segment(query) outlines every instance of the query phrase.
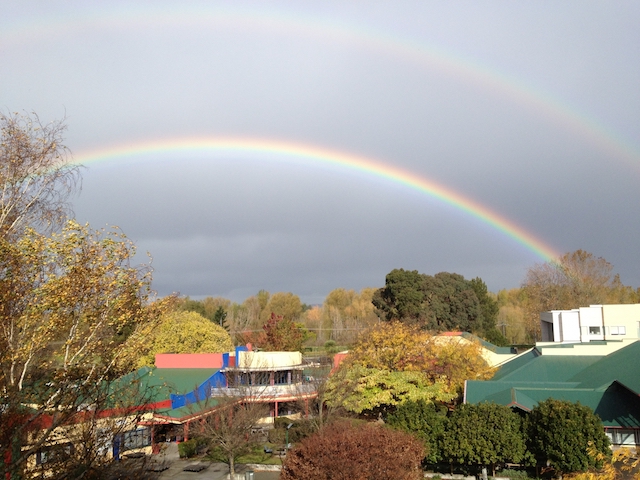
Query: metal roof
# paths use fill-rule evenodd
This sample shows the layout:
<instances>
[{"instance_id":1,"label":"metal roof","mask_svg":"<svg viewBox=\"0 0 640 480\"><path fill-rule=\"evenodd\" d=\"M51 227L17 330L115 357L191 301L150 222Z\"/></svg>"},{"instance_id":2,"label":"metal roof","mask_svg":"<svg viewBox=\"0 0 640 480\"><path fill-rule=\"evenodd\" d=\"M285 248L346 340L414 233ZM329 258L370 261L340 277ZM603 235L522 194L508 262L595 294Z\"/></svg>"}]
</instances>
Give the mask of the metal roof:
<instances>
[{"instance_id":1,"label":"metal roof","mask_svg":"<svg viewBox=\"0 0 640 480\"><path fill-rule=\"evenodd\" d=\"M465 403L478 403L488 401L529 411L538 403L550 398L578 402L591 408L602 419L604 426L617 427L640 428L640 375L637 370L637 366L640 362L640 342L636 342L605 357L589 356L540 355L535 349L509 362L499 369L493 379L485 381L467 381L465 387Z\"/></svg>"}]
</instances>

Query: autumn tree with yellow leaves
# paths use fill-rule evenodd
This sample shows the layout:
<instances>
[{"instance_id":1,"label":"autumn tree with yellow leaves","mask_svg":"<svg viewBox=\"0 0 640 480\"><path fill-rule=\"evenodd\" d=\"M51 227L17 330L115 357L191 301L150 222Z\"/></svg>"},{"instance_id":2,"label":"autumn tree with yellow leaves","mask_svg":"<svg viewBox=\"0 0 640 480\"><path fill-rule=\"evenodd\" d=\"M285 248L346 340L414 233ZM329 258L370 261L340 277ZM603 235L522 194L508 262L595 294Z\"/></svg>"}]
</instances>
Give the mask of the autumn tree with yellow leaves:
<instances>
[{"instance_id":1,"label":"autumn tree with yellow leaves","mask_svg":"<svg viewBox=\"0 0 640 480\"><path fill-rule=\"evenodd\" d=\"M120 376L133 368L124 355L124 346L128 337L153 330L165 302L152 302L150 267L131 265L136 247L117 228L96 230L67 219L70 214L69 199L79 181L79 168L70 163L68 151L62 143L63 122L42 124L36 115L27 116L0 114L0 460L0 476L21 477L28 458L49 442L56 429L70 424L95 420L100 409L132 406L141 400L136 392L124 393L120 387L117 402L109 385ZM87 478L87 472L96 465L86 465L90 455L85 455L77 477ZM68 465L63 478L73 478L76 465Z\"/></svg>"},{"instance_id":2,"label":"autumn tree with yellow leaves","mask_svg":"<svg viewBox=\"0 0 640 480\"><path fill-rule=\"evenodd\" d=\"M329 405L340 405L354 413L382 413L406 401L422 401L441 403L454 403L459 397L466 379L486 379L491 377L494 371L483 359L480 344L455 337L439 337L401 322L380 323L363 334L338 369L328 380L326 400Z\"/></svg>"},{"instance_id":3,"label":"autumn tree with yellow leaves","mask_svg":"<svg viewBox=\"0 0 640 480\"><path fill-rule=\"evenodd\" d=\"M155 330L147 334L137 333L129 338L125 347L131 362L138 366L153 365L156 353L221 353L233 351L234 345L228 332L222 327L212 322L196 312L180 311L174 311L162 315Z\"/></svg>"}]
</instances>

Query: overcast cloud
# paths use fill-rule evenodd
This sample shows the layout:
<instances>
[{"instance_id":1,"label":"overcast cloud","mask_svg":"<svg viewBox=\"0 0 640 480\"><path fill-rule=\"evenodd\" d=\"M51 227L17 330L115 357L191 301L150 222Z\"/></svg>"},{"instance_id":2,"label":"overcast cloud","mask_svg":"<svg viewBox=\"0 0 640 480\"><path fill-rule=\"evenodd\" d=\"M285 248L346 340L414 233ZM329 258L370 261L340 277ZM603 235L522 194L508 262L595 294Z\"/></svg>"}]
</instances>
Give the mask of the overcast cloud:
<instances>
[{"instance_id":1,"label":"overcast cloud","mask_svg":"<svg viewBox=\"0 0 640 480\"><path fill-rule=\"evenodd\" d=\"M512 221L560 253L582 248L609 260L626 285L640 286L639 218L640 192L640 3L634 1L492 2L342 2L0 1L0 107L5 111L36 111L44 121L67 116L67 144L74 154L126 144L192 137L248 137L306 144L375 159L440 183ZM484 279L492 291L519 286L528 267L544 259L487 223L440 200L391 181L342 168L253 152L216 154L172 152L87 164L81 193L74 202L77 219L95 226L117 225L154 259L154 287L161 296L175 291L192 297L223 296L239 302L260 290L296 292L306 303L321 303L330 290L384 285L384 276L393 268L415 269L428 274L447 271Z\"/></svg>"}]
</instances>

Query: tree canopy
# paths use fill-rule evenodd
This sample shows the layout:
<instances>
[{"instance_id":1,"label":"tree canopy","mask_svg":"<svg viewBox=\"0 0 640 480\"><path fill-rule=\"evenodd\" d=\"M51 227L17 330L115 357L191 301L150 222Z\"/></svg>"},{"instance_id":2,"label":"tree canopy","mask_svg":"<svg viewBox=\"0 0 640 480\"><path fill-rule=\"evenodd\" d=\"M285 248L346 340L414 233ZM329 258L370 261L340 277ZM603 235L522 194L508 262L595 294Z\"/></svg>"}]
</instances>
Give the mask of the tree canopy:
<instances>
[{"instance_id":1,"label":"tree canopy","mask_svg":"<svg viewBox=\"0 0 640 480\"><path fill-rule=\"evenodd\" d=\"M328 380L326 400L331 404L339 404L356 413L393 407L410 400L416 401L421 399L427 402L450 402L459 396L464 382L467 378L486 379L492 375L493 371L484 360L478 344L457 338L436 337L413 326L397 322L379 324L361 336L339 368Z\"/></svg>"},{"instance_id":2,"label":"tree canopy","mask_svg":"<svg viewBox=\"0 0 640 480\"><path fill-rule=\"evenodd\" d=\"M95 427L98 419L96 412L116 400L106 386L132 367L124 360L126 351L123 343L133 336L142 336L152 329L163 307L150 302L150 277L148 268L129 266L135 250L131 242L117 229L95 231L70 220L60 232L48 236L28 228L10 242L0 237L0 405L0 455L12 462L0 464L0 473L6 468L15 473L22 469L28 457L45 444L56 427L70 421L74 415L84 415L83 427ZM87 468L92 461L99 463L98 456L73 457ZM9 455L5 449L24 440L24 446ZM45 417L53 424L50 429L38 428ZM100 447L93 442L93 454ZM68 470L62 478L71 478ZM62 467L72 469L67 461Z\"/></svg>"},{"instance_id":3,"label":"tree canopy","mask_svg":"<svg viewBox=\"0 0 640 480\"><path fill-rule=\"evenodd\" d=\"M447 419L446 415L447 409L439 409L433 404L420 399L416 401L409 400L399 405L396 410L389 415L385 420L387 424L394 428L402 430L412 434L422 441L425 447L425 460L429 463L439 463L442 459L442 455L441 444L444 438Z\"/></svg>"},{"instance_id":4,"label":"tree canopy","mask_svg":"<svg viewBox=\"0 0 640 480\"><path fill-rule=\"evenodd\" d=\"M483 403L475 405L465 404L457 406L448 419L446 429L442 444L442 457L452 463L482 466L490 466L495 471L496 465L507 463L518 463L525 458L526 451L525 438L522 430L520 417L508 407L492 403Z\"/></svg>"},{"instance_id":5,"label":"tree canopy","mask_svg":"<svg viewBox=\"0 0 640 480\"><path fill-rule=\"evenodd\" d=\"M388 321L396 320L417 325L424 329L437 332L455 330L475 332L481 335L490 334L499 339L499 333L495 331L495 323L498 311L496 302L488 293L486 286L480 278L469 280L458 274L442 272L432 276L402 269L394 269L386 277L385 286L375 292L372 301L382 318Z\"/></svg>"},{"instance_id":6,"label":"tree canopy","mask_svg":"<svg viewBox=\"0 0 640 480\"><path fill-rule=\"evenodd\" d=\"M228 332L222 327L214 323L197 313L188 311L173 311L162 316L158 327L146 338L147 346L141 348L136 339L136 349L131 353L139 355L136 362L138 366L153 365L156 353L223 353L233 350L234 345Z\"/></svg>"},{"instance_id":7,"label":"tree canopy","mask_svg":"<svg viewBox=\"0 0 640 480\"><path fill-rule=\"evenodd\" d=\"M526 425L528 448L541 464L547 462L558 471L564 473L585 471L591 468L600 468L603 461L611 457L608 438L605 433L601 419L587 406L562 400L548 399L535 406L527 418Z\"/></svg>"}]
</instances>

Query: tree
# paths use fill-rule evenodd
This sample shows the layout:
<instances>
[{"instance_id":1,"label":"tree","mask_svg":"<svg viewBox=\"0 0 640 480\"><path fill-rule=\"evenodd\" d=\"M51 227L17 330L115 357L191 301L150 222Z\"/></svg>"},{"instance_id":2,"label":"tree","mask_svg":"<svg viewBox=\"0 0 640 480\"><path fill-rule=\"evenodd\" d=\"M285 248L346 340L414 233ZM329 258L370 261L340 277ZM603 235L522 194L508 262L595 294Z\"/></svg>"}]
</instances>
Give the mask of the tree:
<instances>
[{"instance_id":1,"label":"tree","mask_svg":"<svg viewBox=\"0 0 640 480\"><path fill-rule=\"evenodd\" d=\"M528 332L532 340L540 339L540 325L539 316L541 312L557 309L558 310L571 309L594 304L617 303L628 301L632 303L637 301L637 295L630 294L630 290L622 285L618 276L613 276L613 266L603 258L582 250L578 250L565 254L557 260L535 265L528 270L522 287L526 300L526 311Z\"/></svg>"},{"instance_id":2,"label":"tree","mask_svg":"<svg viewBox=\"0 0 640 480\"><path fill-rule=\"evenodd\" d=\"M496 327L499 310L498 301L489 292L487 286L479 276L469 282L479 301L482 315L480 324L476 326L476 333L491 343L498 346L505 346L510 345L508 341Z\"/></svg>"},{"instance_id":3,"label":"tree","mask_svg":"<svg viewBox=\"0 0 640 480\"><path fill-rule=\"evenodd\" d=\"M298 321L303 310L302 304L300 298L295 294L288 292L278 292L270 296L266 305L262 312L261 317L264 324L269 320L272 314L283 317L285 320Z\"/></svg>"},{"instance_id":4,"label":"tree","mask_svg":"<svg viewBox=\"0 0 640 480\"><path fill-rule=\"evenodd\" d=\"M268 405L252 401L251 395L236 398L230 397L220 398L214 414L207 416L201 423L201 427L198 436L207 442L214 455L220 460L228 464L231 477L235 474L235 464L238 457L252 452L255 447L260 443L261 438L254 430L254 426L263 418L269 415Z\"/></svg>"},{"instance_id":5,"label":"tree","mask_svg":"<svg viewBox=\"0 0 640 480\"><path fill-rule=\"evenodd\" d=\"M351 343L356 339L359 332L370 327L378 321L372 302L375 289L366 288L357 293L353 290L339 288L330 292L325 299L322 309L322 320L320 325L321 329L321 340L326 338L341 342ZM322 331L326 331L328 335L322 337Z\"/></svg>"},{"instance_id":6,"label":"tree","mask_svg":"<svg viewBox=\"0 0 640 480\"><path fill-rule=\"evenodd\" d=\"M257 335L248 335L243 338L248 342L254 343L259 349L270 351L301 351L303 347L303 343L308 339L308 331L300 324L294 323L292 319L287 319L272 313L269 319L263 326L262 332Z\"/></svg>"},{"instance_id":7,"label":"tree","mask_svg":"<svg viewBox=\"0 0 640 480\"><path fill-rule=\"evenodd\" d=\"M227 316L227 313L222 306L219 306L216 310L214 314L213 322L228 331L229 330L228 325L227 325L225 320Z\"/></svg>"},{"instance_id":8,"label":"tree","mask_svg":"<svg viewBox=\"0 0 640 480\"><path fill-rule=\"evenodd\" d=\"M135 337L135 352L138 356L135 363L139 366L153 365L156 353L220 353L232 351L234 346L230 336L224 328L213 323L196 312L180 311L176 311L163 315L158 326L155 331L150 333L146 340L146 346L141 346Z\"/></svg>"},{"instance_id":9,"label":"tree","mask_svg":"<svg viewBox=\"0 0 640 480\"><path fill-rule=\"evenodd\" d=\"M154 324L163 308L150 302L150 271L146 266L134 267L129 264L135 252L133 244L117 229L93 231L70 220L60 232L48 236L27 228L22 235L11 242L0 238L0 405L0 458L10 458L7 467L15 477L24 466L27 458L45 444L56 428L86 412L95 411L105 391L103 386L128 371L131 366L121 361L124 354L123 342L128 336L135 335ZM8 452L11 445L19 446Z\"/></svg>"},{"instance_id":10,"label":"tree","mask_svg":"<svg viewBox=\"0 0 640 480\"><path fill-rule=\"evenodd\" d=\"M489 466L495 476L495 469L496 465L507 463L518 463L525 458L526 448L520 417L508 407L492 403L482 403L477 405L467 404L459 405L448 418L445 435L442 444L442 457L453 463L481 466Z\"/></svg>"},{"instance_id":11,"label":"tree","mask_svg":"<svg viewBox=\"0 0 640 480\"><path fill-rule=\"evenodd\" d=\"M590 468L600 468L604 459L609 459L611 455L608 438L604 432L604 428L601 420L589 407L576 403L560 400L548 399L535 406L528 416L525 424L528 447L539 463L550 465L561 473L586 471Z\"/></svg>"},{"instance_id":12,"label":"tree","mask_svg":"<svg viewBox=\"0 0 640 480\"><path fill-rule=\"evenodd\" d=\"M385 287L378 290L374 293L372 303L387 321L396 320L402 320L414 323L423 323L428 316L428 312L425 307L425 288L423 284L425 281L425 276L417 271L406 271L403 269L394 269L386 276L385 283Z\"/></svg>"},{"instance_id":13,"label":"tree","mask_svg":"<svg viewBox=\"0 0 640 480\"><path fill-rule=\"evenodd\" d=\"M427 376L417 371L391 371L364 367L358 364L347 364L343 363L339 370L329 378L327 393L327 403L333 407L342 407L349 411L359 414L365 413L372 414L384 414L407 401L423 401L444 403L452 400L456 395L448 391L445 383L440 381L433 382L429 380Z\"/></svg>"},{"instance_id":14,"label":"tree","mask_svg":"<svg viewBox=\"0 0 640 480\"><path fill-rule=\"evenodd\" d=\"M386 276L385 287L375 292L372 302L377 309L381 317L388 321L395 320L416 324L425 329L438 332L452 330L474 331L483 327L483 310L474 288L474 284L456 273L441 272L433 276L424 275L416 271L406 271L402 269L395 269ZM482 282L479 278L474 281L477 289Z\"/></svg>"},{"instance_id":15,"label":"tree","mask_svg":"<svg viewBox=\"0 0 640 480\"><path fill-rule=\"evenodd\" d=\"M355 425L348 422L338 422L327 427L318 433L306 438L288 453L283 463L281 480L341 480L354 479L401 480L416 480L422 478L423 474L420 465L423 454L423 447L419 441L407 433L389 429L383 426L369 423Z\"/></svg>"},{"instance_id":16,"label":"tree","mask_svg":"<svg viewBox=\"0 0 640 480\"><path fill-rule=\"evenodd\" d=\"M45 124L41 122L37 115L0 114L0 238L16 238L29 227L48 230L63 224L70 210L68 199L75 190L79 182L79 167L69 162L69 150L64 146L62 136L65 130L64 120Z\"/></svg>"},{"instance_id":17,"label":"tree","mask_svg":"<svg viewBox=\"0 0 640 480\"><path fill-rule=\"evenodd\" d=\"M511 345L520 344L524 344L527 340L527 332L525 318L525 298L523 289L517 288L516 289L504 290L499 291L497 295L499 310L497 320L497 326L504 334Z\"/></svg>"},{"instance_id":18,"label":"tree","mask_svg":"<svg viewBox=\"0 0 640 480\"><path fill-rule=\"evenodd\" d=\"M451 402L460 395L465 380L470 378L479 379L491 378L493 371L483 359L480 345L456 338L434 336L415 327L400 322L380 323L361 336L339 368L328 380L327 402L334 404L341 404L349 410L359 413L369 410L385 411L406 401L423 399L427 402Z\"/></svg>"},{"instance_id":19,"label":"tree","mask_svg":"<svg viewBox=\"0 0 640 480\"><path fill-rule=\"evenodd\" d=\"M177 309L187 311L195 312L215 323L224 327L224 322L231 307L231 301L221 297L207 297L202 300L194 300L187 296L187 297L180 299L177 303Z\"/></svg>"},{"instance_id":20,"label":"tree","mask_svg":"<svg viewBox=\"0 0 640 480\"><path fill-rule=\"evenodd\" d=\"M385 421L390 426L397 429L402 430L415 436L422 441L425 447L425 458L426 462L435 464L442 460L442 449L441 445L445 434L445 427L447 419L446 414L446 409L438 409L435 404L426 402L421 399L416 401L407 401L399 405L396 410L389 415Z\"/></svg>"}]
</instances>

